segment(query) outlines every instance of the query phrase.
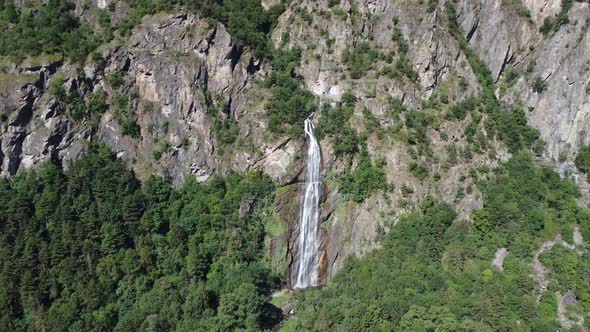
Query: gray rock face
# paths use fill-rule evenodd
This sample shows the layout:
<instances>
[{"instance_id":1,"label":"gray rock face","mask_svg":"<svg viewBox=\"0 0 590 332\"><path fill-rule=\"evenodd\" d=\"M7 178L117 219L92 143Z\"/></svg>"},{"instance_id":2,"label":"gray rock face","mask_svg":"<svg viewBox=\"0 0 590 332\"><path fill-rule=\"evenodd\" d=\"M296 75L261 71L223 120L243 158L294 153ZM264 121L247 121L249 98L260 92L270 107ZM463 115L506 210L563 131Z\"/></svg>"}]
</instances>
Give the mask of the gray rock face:
<instances>
[{"instance_id":1,"label":"gray rock face","mask_svg":"<svg viewBox=\"0 0 590 332\"><path fill-rule=\"evenodd\" d=\"M26 168L33 166L59 152L60 146L68 129L68 122L64 119L57 119L62 110L53 102L44 102L40 100L47 85L47 80L56 70L55 66L49 65L36 68L16 68L6 73L15 81L9 82L4 95L0 94L3 100L0 104L0 112L2 116L2 123L0 123L1 146L0 159L0 176L14 176L21 167Z\"/></svg>"},{"instance_id":2,"label":"gray rock face","mask_svg":"<svg viewBox=\"0 0 590 332\"><path fill-rule=\"evenodd\" d=\"M236 44L223 26L189 13L147 16L126 41L111 44L101 49L101 59L88 61L83 68L59 62L36 65L11 65L0 68L0 176L11 176L51 159L65 166L82 152L90 139L103 141L142 177L153 173L169 175L177 185L189 174L201 181L230 170L260 169L284 187L275 204L273 228L265 242L272 266L289 276L288 266L296 263L300 183L305 162L302 158L303 140L272 135L267 128L264 106L271 92L260 83L270 73L270 65ZM349 123L359 134L366 131L365 110L375 117L384 132L390 133L405 120L392 114L392 100L398 100L411 112L425 111L424 100L443 93L451 103L481 91L466 56L449 32L443 0L431 13L419 1L393 0L344 1L330 8L327 1L304 0L291 3L281 16L271 38L275 46L300 47L304 54L298 70L306 85L324 104L339 101L345 91L353 91L359 100ZM546 38L538 31L545 18L559 13L561 0L461 0L457 2L460 26L476 54L487 64L498 87L497 95L505 106L526 108L530 125L539 129L546 144L545 161L554 161L563 174L576 169L571 163L579 145L590 143L590 93L586 92L590 77L590 35L586 21L590 16L588 2L575 2L569 14L570 23ZM337 177L359 161L336 157L330 140L321 140L325 187L322 211L322 279L327 280L342 267L346 255L363 255L373 250L402 213L413 210L427 194L455 205L459 220L468 220L471 212L482 207L482 195L468 176L475 169L493 167L510 156L500 142L490 139L494 154L476 154L442 168L441 163L449 159L447 148L451 144L467 155L471 154L464 132L469 120L443 123L436 129L429 128L427 132L437 164L416 155L412 147L391 135L368 134L366 144L370 157L384 159L389 191L376 193L358 205L338 193ZM86 98L94 92L104 91L110 107L95 127L69 119L67 107L56 101L47 88L58 76L64 78L66 90ZM369 68L361 79L352 79L343 55L362 41L394 59ZM395 28L408 45L407 57L417 78L391 77L380 72L385 66L394 67L399 55L400 41L391 36ZM129 96L129 107L140 129L140 138L123 135L114 106L118 95ZM437 180L419 181L408 169L415 162L427 163L429 174L444 174ZM237 126L235 144L223 143L219 127L226 122ZM547 86L541 93L532 91L532 83L539 77ZM101 8L109 7L111 0L97 0L94 4ZM111 84L113 74L122 78L121 86ZM123 2L115 2L115 12L125 10ZM265 9L277 3L273 0L264 0ZM507 71L518 73L508 82ZM530 11L530 19L524 16L522 9ZM76 10L84 11L81 2Z\"/></svg>"},{"instance_id":3,"label":"gray rock face","mask_svg":"<svg viewBox=\"0 0 590 332\"><path fill-rule=\"evenodd\" d=\"M538 37L538 27L517 14L517 9L507 5L507 1L502 0L482 1L462 1L459 6L461 26L467 39L474 48L478 56L486 62L492 74L493 79L497 81L505 66L512 61L514 56L524 48L534 43L534 39Z\"/></svg>"},{"instance_id":4,"label":"gray rock face","mask_svg":"<svg viewBox=\"0 0 590 332\"><path fill-rule=\"evenodd\" d=\"M560 11L560 1L555 0L523 1L524 6L528 8L533 19L529 22L525 17L517 15L514 9L503 5L503 1L461 1L461 25L466 35L470 37L470 43L479 55L489 66L496 81L507 64L513 66L520 75L516 82L501 95L501 99L511 106L521 106L528 110L529 124L539 129L546 144L546 158L556 160L572 156L580 145L590 141L589 130L590 95L586 90L590 78L590 37L586 20L590 18L590 5L586 2L574 2L573 7L569 12L570 23L561 27L557 33L545 37L538 31L545 17L554 15ZM532 85L535 78L540 78L547 86L542 93L533 92Z\"/></svg>"},{"instance_id":5,"label":"gray rock face","mask_svg":"<svg viewBox=\"0 0 590 332\"><path fill-rule=\"evenodd\" d=\"M279 46L285 33L289 33L289 44L304 49L300 71L308 88L321 98L322 102L329 103L339 100L343 92L350 90L359 98L351 123L358 132L365 131L363 112L365 108L376 117L386 132L401 121L391 116L390 98L398 98L409 110L422 111L422 102L443 86L450 99L459 99L478 92L480 88L466 58L446 28L446 15L440 8L428 14L420 4L404 1L372 1L342 2L339 8L347 15L315 15L314 13L331 12L326 3L304 1L288 9L281 17L273 35L274 46ZM461 218L467 218L472 210L482 207L481 194L476 190L455 202L455 198L461 177L471 167L491 164L489 159L477 157L470 163L455 166L444 179L437 183L419 181L407 170L414 161L410 156L412 150L403 143L389 138L381 139L372 134L367 141L367 148L373 158L382 158L385 162L385 171L389 184L395 190L386 193L378 192L360 204L352 202L338 193L338 184L327 182L322 211L322 237L320 263L320 276L326 281L341 268L347 255L364 255L379 247L380 241L403 213L412 210L420 199L431 192L457 206ZM393 28L398 28L408 45L408 57L418 78L415 82L404 78L389 78L371 70L357 80L347 77L347 67L343 60L344 53L357 43L368 42L372 48L396 55L399 43L392 38ZM338 177L339 171L347 168L346 161L335 157L330 143L324 140L321 145L326 178ZM461 146L465 143L461 123L440 129ZM445 143L439 134L433 131L429 135L437 156L446 156ZM307 11L312 17L311 23L301 16L301 11ZM291 234L298 235L297 226L291 226ZM432 168L432 174L440 170ZM461 89L459 81L465 82Z\"/></svg>"},{"instance_id":6,"label":"gray rock face","mask_svg":"<svg viewBox=\"0 0 590 332\"><path fill-rule=\"evenodd\" d=\"M0 112L7 118L2 131L2 154L1 175L14 176L19 170L29 168L51 158L58 160L75 158L82 150L82 142L92 136L104 142L120 157L130 162L140 175L155 171L169 174L177 185L189 173L204 181L213 173L222 173L230 169L244 170L254 166L265 152L272 155L265 161L258 164L276 179L283 178L295 152L293 144L281 145L263 139L264 132L256 132L254 128L263 126L262 117L255 113L263 110L256 103L257 94L252 92L265 71L258 62L233 42L222 24L211 24L195 15L179 14L147 18L141 27L137 28L126 45L110 47L102 51L102 60L90 63L83 68L84 78L79 77L80 71L58 63L30 70L25 74L36 76L35 81L16 87L6 95L2 95ZM104 90L111 108L102 118L96 131L87 131L83 123L72 123L65 115L65 110L46 92L49 81L57 75L64 76L67 86L85 96L94 91ZM215 118L225 121L239 121L241 139L248 142L250 148L234 153L228 158L217 142L212 126ZM122 129L115 119L113 107L118 94L130 97L130 107L137 115L137 122L141 130L141 137L137 139L122 134ZM115 74L123 77L124 83L120 88L109 86L108 77ZM154 160L154 150L163 156L158 160Z\"/></svg>"},{"instance_id":7,"label":"gray rock face","mask_svg":"<svg viewBox=\"0 0 590 332\"><path fill-rule=\"evenodd\" d=\"M572 156L580 145L589 142L590 135L588 118L590 111L590 95L585 88L589 85L590 62L590 36L587 29L581 23L590 17L590 6L586 3L575 3L574 8L570 12L571 21L581 22L575 26L565 26L552 37L545 40L531 54L534 68L529 80L521 79L507 94L509 101L514 103L519 102L532 110L529 114L530 125L540 129L543 139L547 142L546 153L547 157L558 160L561 154ZM530 87L532 79L536 77L541 78L546 84L545 90L541 93L534 93Z\"/></svg>"},{"instance_id":8,"label":"gray rock face","mask_svg":"<svg viewBox=\"0 0 590 332\"><path fill-rule=\"evenodd\" d=\"M504 269L503 265L504 263L504 259L508 256L509 252L507 248L505 247L501 247L503 248L500 248L496 251L494 259L492 261L492 266L494 266L498 271L502 272Z\"/></svg>"},{"instance_id":9,"label":"gray rock face","mask_svg":"<svg viewBox=\"0 0 590 332\"><path fill-rule=\"evenodd\" d=\"M560 11L561 4L561 0L522 0L523 4L529 9L532 15L534 22L537 22L537 25L540 25L543 21L544 18L555 15Z\"/></svg>"}]
</instances>

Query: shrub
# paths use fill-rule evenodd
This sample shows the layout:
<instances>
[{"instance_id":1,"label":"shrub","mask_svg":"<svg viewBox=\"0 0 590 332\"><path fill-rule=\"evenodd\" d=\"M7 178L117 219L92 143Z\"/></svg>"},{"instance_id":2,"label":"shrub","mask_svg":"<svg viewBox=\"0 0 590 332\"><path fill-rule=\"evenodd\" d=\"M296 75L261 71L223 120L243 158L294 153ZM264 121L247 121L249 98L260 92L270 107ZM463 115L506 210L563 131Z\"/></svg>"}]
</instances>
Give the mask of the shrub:
<instances>
[{"instance_id":1,"label":"shrub","mask_svg":"<svg viewBox=\"0 0 590 332\"><path fill-rule=\"evenodd\" d=\"M533 80L532 87L533 91L540 94L541 93L544 91L547 85L545 81L541 78L539 77L535 77L534 82Z\"/></svg>"},{"instance_id":2,"label":"shrub","mask_svg":"<svg viewBox=\"0 0 590 332\"><path fill-rule=\"evenodd\" d=\"M418 76L414 70L407 54L409 50L409 47L406 41L405 41L401 32L398 28L394 28L394 32L392 34L392 40L398 43L398 54L399 58L396 62L395 67L396 71L414 81L417 80ZM392 77L395 75L386 74L390 77Z\"/></svg>"},{"instance_id":3,"label":"shrub","mask_svg":"<svg viewBox=\"0 0 590 332\"><path fill-rule=\"evenodd\" d=\"M397 71L398 71L402 74L408 78L413 81L415 81L418 79L418 75L414 70L412 65L408 58L404 55L400 55L400 56L395 65Z\"/></svg>"},{"instance_id":4,"label":"shrub","mask_svg":"<svg viewBox=\"0 0 590 332\"><path fill-rule=\"evenodd\" d=\"M115 97L114 104L114 117L118 124L121 126L123 135L127 135L136 138L140 136L140 128L135 119L135 113L129 107L129 98L125 95L120 95Z\"/></svg>"},{"instance_id":5,"label":"shrub","mask_svg":"<svg viewBox=\"0 0 590 332\"><path fill-rule=\"evenodd\" d=\"M446 147L447 153L447 161L450 166L452 166L456 164L458 160L458 155L457 148L455 144L451 144Z\"/></svg>"},{"instance_id":6,"label":"shrub","mask_svg":"<svg viewBox=\"0 0 590 332\"><path fill-rule=\"evenodd\" d=\"M435 11L438 5L438 0L429 0L427 6L426 11L427 13L431 13Z\"/></svg>"},{"instance_id":7,"label":"shrub","mask_svg":"<svg viewBox=\"0 0 590 332\"><path fill-rule=\"evenodd\" d=\"M293 137L299 137L303 132L303 122L309 115L315 111L316 107L313 95L307 90L301 87L301 81L293 78L288 75L283 75L283 79L278 80L271 89L272 96L267 105L267 114L269 122L269 128L272 132L290 135Z\"/></svg>"},{"instance_id":8,"label":"shrub","mask_svg":"<svg viewBox=\"0 0 590 332\"><path fill-rule=\"evenodd\" d=\"M474 110L477 106L478 102L476 98L468 97L452 106L446 115L446 118L450 120L461 120L465 119L466 115Z\"/></svg>"},{"instance_id":9,"label":"shrub","mask_svg":"<svg viewBox=\"0 0 590 332\"><path fill-rule=\"evenodd\" d=\"M515 152L524 148L534 146L532 145L540 139L540 134L538 130L527 125L526 116L523 109L516 109L511 112L504 111L496 112L490 115L500 138L508 147L511 152Z\"/></svg>"},{"instance_id":10,"label":"shrub","mask_svg":"<svg viewBox=\"0 0 590 332\"><path fill-rule=\"evenodd\" d=\"M140 128L136 121L132 118L130 117L126 117L121 124L122 128L122 131L123 135L127 135L132 137L137 138L140 136Z\"/></svg>"},{"instance_id":11,"label":"shrub","mask_svg":"<svg viewBox=\"0 0 590 332\"><path fill-rule=\"evenodd\" d=\"M57 101L62 102L66 102L67 97L67 93L65 90L64 86L63 86L65 81L63 76L59 75L54 78L50 83L49 88L49 92Z\"/></svg>"},{"instance_id":12,"label":"shrub","mask_svg":"<svg viewBox=\"0 0 590 332\"><path fill-rule=\"evenodd\" d=\"M561 0L561 8L559 13L554 17L546 17L539 31L544 35L548 35L552 32L557 32L562 26L567 24L570 22L569 18L568 13L571 8L573 4L573 0Z\"/></svg>"},{"instance_id":13,"label":"shrub","mask_svg":"<svg viewBox=\"0 0 590 332\"><path fill-rule=\"evenodd\" d=\"M574 162L575 162L576 167L582 172L586 174L590 175L590 145L582 145L579 149Z\"/></svg>"},{"instance_id":14,"label":"shrub","mask_svg":"<svg viewBox=\"0 0 590 332\"><path fill-rule=\"evenodd\" d=\"M340 190L348 198L360 203L366 198L370 196L373 192L380 189L383 190L387 188L387 184L385 174L383 170L384 161L380 160L373 162L370 158L365 147L360 154L357 166L354 171L341 177L340 180Z\"/></svg>"},{"instance_id":15,"label":"shrub","mask_svg":"<svg viewBox=\"0 0 590 332\"><path fill-rule=\"evenodd\" d=\"M371 69L372 65L379 57L379 52L376 50L371 48L368 43L364 42L360 43L353 47L348 49L344 52L343 59L350 71L351 79L358 79L362 77L367 71Z\"/></svg>"},{"instance_id":16,"label":"shrub","mask_svg":"<svg viewBox=\"0 0 590 332\"><path fill-rule=\"evenodd\" d=\"M559 26L567 24L570 22L569 19L568 15L569 11L573 5L573 0L562 0L561 3L561 8L559 13L557 17L557 22Z\"/></svg>"},{"instance_id":17,"label":"shrub","mask_svg":"<svg viewBox=\"0 0 590 332\"><path fill-rule=\"evenodd\" d=\"M422 181L427 177L428 177L429 172L427 168L423 166L416 163L412 163L409 167L409 169L413 176L417 178L418 180Z\"/></svg>"},{"instance_id":18,"label":"shrub","mask_svg":"<svg viewBox=\"0 0 590 332\"><path fill-rule=\"evenodd\" d=\"M106 101L106 94L101 90L100 90L96 92L92 94L91 94L88 100L87 109L89 115L96 114L103 114L108 108Z\"/></svg>"},{"instance_id":19,"label":"shrub","mask_svg":"<svg viewBox=\"0 0 590 332\"><path fill-rule=\"evenodd\" d=\"M420 147L429 151L430 141L427 135L427 130L430 125L434 122L434 117L426 112L411 111L413 112L407 112L404 114L405 120L405 124L408 129L408 134L407 139L409 144L422 146Z\"/></svg>"},{"instance_id":20,"label":"shrub","mask_svg":"<svg viewBox=\"0 0 590 332\"><path fill-rule=\"evenodd\" d=\"M352 106L352 107L356 104L357 100L357 98L355 94L351 91L347 91L342 94L342 101L345 106ZM589 86L590 88L590 84L589 82Z\"/></svg>"},{"instance_id":21,"label":"shrub","mask_svg":"<svg viewBox=\"0 0 590 332\"><path fill-rule=\"evenodd\" d=\"M542 25L539 30L543 35L547 35L555 30L557 25L556 23L557 23L555 19L551 17L545 17L545 18Z\"/></svg>"},{"instance_id":22,"label":"shrub","mask_svg":"<svg viewBox=\"0 0 590 332\"><path fill-rule=\"evenodd\" d=\"M519 72L512 66L508 66L505 71L504 78L504 79L508 86L510 86L514 85L517 81L519 76Z\"/></svg>"},{"instance_id":23,"label":"shrub","mask_svg":"<svg viewBox=\"0 0 590 332\"><path fill-rule=\"evenodd\" d=\"M340 4L340 0L329 0L328 3L328 4L330 8L336 6Z\"/></svg>"},{"instance_id":24,"label":"shrub","mask_svg":"<svg viewBox=\"0 0 590 332\"><path fill-rule=\"evenodd\" d=\"M220 139L221 143L225 145L229 145L235 143L238 137L239 133L239 128L237 123L232 117L223 121L216 119L214 126L214 130L218 139Z\"/></svg>"},{"instance_id":25,"label":"shrub","mask_svg":"<svg viewBox=\"0 0 590 332\"><path fill-rule=\"evenodd\" d=\"M271 87L272 96L266 106L267 116L270 130L275 133L284 134L294 137L300 137L303 133L303 124L305 119L316 110L315 98L312 93L303 87L302 79L294 73L294 68L300 63L301 49L293 49L291 50L276 50L273 54L273 71L266 84Z\"/></svg>"},{"instance_id":26,"label":"shrub","mask_svg":"<svg viewBox=\"0 0 590 332\"><path fill-rule=\"evenodd\" d=\"M106 94L101 89L91 94L86 101L75 90L68 94L63 87L63 78L58 77L51 83L49 92L53 94L59 102L63 103L67 108L69 117L75 121L92 120L90 124L94 127L98 125L98 121L104 112L108 109L108 105L106 102Z\"/></svg>"},{"instance_id":27,"label":"shrub","mask_svg":"<svg viewBox=\"0 0 590 332\"><path fill-rule=\"evenodd\" d=\"M356 131L352 129L348 121L352 115L353 111L352 106L346 106L340 105L336 107L332 107L329 105L324 105L321 112L316 132L320 138L326 136L332 138L334 143L334 151L336 156L353 155L358 152L358 147L359 139Z\"/></svg>"},{"instance_id":28,"label":"shrub","mask_svg":"<svg viewBox=\"0 0 590 332\"><path fill-rule=\"evenodd\" d=\"M362 113L363 115L365 128L369 135L376 132L381 135L382 129L381 125L380 123L376 116L366 108L364 108Z\"/></svg>"},{"instance_id":29,"label":"shrub","mask_svg":"<svg viewBox=\"0 0 590 332\"><path fill-rule=\"evenodd\" d=\"M115 73L108 74L106 75L106 79L108 83L111 87L115 89L119 87L124 83L124 79L120 72L113 72Z\"/></svg>"},{"instance_id":30,"label":"shrub","mask_svg":"<svg viewBox=\"0 0 590 332\"><path fill-rule=\"evenodd\" d=\"M275 24L278 17L284 10L284 6L280 4L267 11L263 8L260 1L254 0L224 0L220 13L214 14L215 17L225 23L230 34L243 44L252 47L258 56L270 55L270 50L268 47L268 36Z\"/></svg>"}]
</instances>

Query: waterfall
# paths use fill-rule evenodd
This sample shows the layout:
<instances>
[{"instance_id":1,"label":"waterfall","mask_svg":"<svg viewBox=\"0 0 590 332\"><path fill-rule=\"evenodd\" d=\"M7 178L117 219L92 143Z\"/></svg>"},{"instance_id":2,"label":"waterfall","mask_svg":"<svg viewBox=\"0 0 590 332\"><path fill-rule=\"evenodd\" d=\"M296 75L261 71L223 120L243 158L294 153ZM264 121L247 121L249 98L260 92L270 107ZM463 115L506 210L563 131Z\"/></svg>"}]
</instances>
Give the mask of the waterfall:
<instances>
[{"instance_id":1,"label":"waterfall","mask_svg":"<svg viewBox=\"0 0 590 332\"><path fill-rule=\"evenodd\" d=\"M299 240L298 270L294 288L306 288L310 286L316 286L319 284L318 275L318 256L320 243L319 230L319 209L320 197L322 192L321 181L321 157L319 145L314 135L314 127L311 119L313 114L305 120L304 125L305 134L309 141L308 147L304 195L301 207L299 229L300 227Z\"/></svg>"}]
</instances>

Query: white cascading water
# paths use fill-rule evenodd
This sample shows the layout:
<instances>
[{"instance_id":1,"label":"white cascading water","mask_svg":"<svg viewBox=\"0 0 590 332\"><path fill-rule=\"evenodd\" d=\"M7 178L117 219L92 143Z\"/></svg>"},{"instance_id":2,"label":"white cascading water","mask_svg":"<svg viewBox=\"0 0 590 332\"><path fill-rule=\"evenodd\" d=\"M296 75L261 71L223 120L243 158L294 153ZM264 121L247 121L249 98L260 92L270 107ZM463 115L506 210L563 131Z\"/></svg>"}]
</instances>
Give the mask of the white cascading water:
<instances>
[{"instance_id":1,"label":"white cascading water","mask_svg":"<svg viewBox=\"0 0 590 332\"><path fill-rule=\"evenodd\" d=\"M311 118L313 114L304 121L305 134L309 141L307 156L306 179L303 201L300 214L300 222L298 272L294 288L305 288L319 285L318 274L318 256L320 243L319 232L319 211L320 197L322 192L321 181L321 155L319 145L314 135L314 127Z\"/></svg>"}]
</instances>

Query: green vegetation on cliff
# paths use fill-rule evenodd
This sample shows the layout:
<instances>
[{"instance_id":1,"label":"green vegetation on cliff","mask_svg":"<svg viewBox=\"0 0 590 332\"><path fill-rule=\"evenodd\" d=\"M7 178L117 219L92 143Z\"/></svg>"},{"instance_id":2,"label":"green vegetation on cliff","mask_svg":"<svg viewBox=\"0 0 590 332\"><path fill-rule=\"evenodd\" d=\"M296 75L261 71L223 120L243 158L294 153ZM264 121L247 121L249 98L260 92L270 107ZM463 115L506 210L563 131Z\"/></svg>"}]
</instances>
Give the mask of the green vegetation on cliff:
<instances>
[{"instance_id":1,"label":"green vegetation on cliff","mask_svg":"<svg viewBox=\"0 0 590 332\"><path fill-rule=\"evenodd\" d=\"M50 0L43 4L26 3L21 7L16 7L13 0L0 0L0 28L4 29L0 37L0 55L9 56L19 59L44 53L51 54L61 54L75 62L82 61L102 44L111 40L117 35L125 36L141 21L144 16L161 12L170 12L174 10L187 9L224 23L232 37L244 46L251 47L259 57L271 55L268 39L278 17L284 10L284 6L279 4L266 11L258 0L215 0L197 1L183 0L177 1L155 0L129 0L119 5L128 7L122 20L116 23L112 22L111 13L115 11L117 5L114 1L107 10L94 9L91 19L85 17L81 18L74 13L75 6L73 2L66 0ZM91 24L94 20L96 25Z\"/></svg>"},{"instance_id":2,"label":"green vegetation on cliff","mask_svg":"<svg viewBox=\"0 0 590 332\"><path fill-rule=\"evenodd\" d=\"M482 60L475 53L464 36L458 22L458 13L453 1L446 1L445 8L449 22L449 28L451 33L457 41L462 51L464 52L477 79L482 88L481 94L477 98L477 105L481 111L487 118L485 122L486 131L489 135L497 137L506 144L511 153L524 149L532 149L539 153L542 148L542 144L539 131L528 126L524 112L520 109L508 110L503 107L495 96L495 87L494 80L490 71ZM465 104L458 109L452 112L457 119L462 119L465 115L465 111L472 111L474 105L469 105Z\"/></svg>"},{"instance_id":3,"label":"green vegetation on cliff","mask_svg":"<svg viewBox=\"0 0 590 332\"><path fill-rule=\"evenodd\" d=\"M359 203L370 196L374 191L387 189L388 186L383 168L384 161L382 160L372 161L368 153L364 147L359 156L357 165L355 169L344 174L340 178L339 182L341 192L349 198Z\"/></svg>"},{"instance_id":4,"label":"green vegetation on cliff","mask_svg":"<svg viewBox=\"0 0 590 332\"><path fill-rule=\"evenodd\" d=\"M22 10L16 8L11 0L2 0L0 4L0 26L4 32L0 36L0 55L9 55L18 58L23 58L29 55L35 56L44 53L61 53L76 61L82 60L100 44L104 41L103 36L94 33L90 27L81 23L72 11L75 7L71 2L59 0L50 0L37 10L26 8Z\"/></svg>"},{"instance_id":5,"label":"green vegetation on cliff","mask_svg":"<svg viewBox=\"0 0 590 332\"><path fill-rule=\"evenodd\" d=\"M305 119L317 109L315 99L310 91L304 88L303 79L295 73L295 68L299 66L301 55L301 50L296 48L288 50L284 49L273 50L273 70L270 77L265 82L267 86L271 89L272 95L266 106L269 128L271 132L288 135L295 138L300 137L303 133L303 126Z\"/></svg>"},{"instance_id":6,"label":"green vegetation on cliff","mask_svg":"<svg viewBox=\"0 0 590 332\"><path fill-rule=\"evenodd\" d=\"M590 176L590 145L583 145L581 146L580 146L577 154L575 158L575 164L578 169L582 172L588 174L586 175Z\"/></svg>"},{"instance_id":7,"label":"green vegetation on cliff","mask_svg":"<svg viewBox=\"0 0 590 332\"><path fill-rule=\"evenodd\" d=\"M362 133L360 138L349 122L354 110L357 100L352 92L348 91L343 94L342 102L333 106L328 103L323 105L316 130L319 138L327 138L332 140L336 157L349 159L350 165L356 157L356 167L338 175L339 190L343 193L346 198L359 203L363 201L376 191L388 189L388 185L384 170L384 160L372 160L367 150L366 143L366 133ZM378 121L366 110L364 114L368 118L365 125L368 132L374 131L378 126Z\"/></svg>"},{"instance_id":8,"label":"green vegetation on cliff","mask_svg":"<svg viewBox=\"0 0 590 332\"><path fill-rule=\"evenodd\" d=\"M37 171L23 174L12 180L0 180L0 331L224 331L240 329L257 330L276 320L281 312L266 301L271 288L276 287L278 280L273 277L263 257L264 207L272 196L274 186L269 179L254 173L213 178L202 185L191 178L178 190L173 190L164 178L153 177L143 183L104 147L91 145L87 154L73 163L65 173L50 163Z\"/></svg>"},{"instance_id":9,"label":"green vegetation on cliff","mask_svg":"<svg viewBox=\"0 0 590 332\"><path fill-rule=\"evenodd\" d=\"M419 211L405 215L391 229L381 249L362 259L351 257L341 272L325 288L309 290L303 294L294 317L285 324L284 331L331 331L336 330L371 331L548 331L557 329L555 306L551 306L553 294L547 290L539 305L536 301L538 288L532 267L533 252L546 240L560 233L565 235L572 234L572 225L580 225L583 236L590 237L590 211L576 206L577 189L574 184L560 179L557 173L547 168L536 166L529 156L520 154L502 166L493 177L482 186L484 194L484 208L474 213L474 224L456 219L456 214L449 205L437 202L428 197L422 200ZM588 299L590 288L584 270L577 273L571 264L559 268L548 264L560 277L561 291L572 289L578 298ZM503 272L492 266L495 250L506 246L510 252L503 262ZM568 257L556 252L552 262Z\"/></svg>"},{"instance_id":10,"label":"green vegetation on cliff","mask_svg":"<svg viewBox=\"0 0 590 332\"><path fill-rule=\"evenodd\" d=\"M561 26L568 24L570 22L569 17L569 10L572 8L574 0L561 0L561 5L559 13L553 17L549 16L545 18L542 25L539 30L543 35L548 35L551 33L556 32L560 30ZM581 2L580 0L576 1Z\"/></svg>"},{"instance_id":11,"label":"green vegetation on cliff","mask_svg":"<svg viewBox=\"0 0 590 332\"><path fill-rule=\"evenodd\" d=\"M334 148L334 152L336 156L353 155L359 151L358 146L359 138L355 130L350 126L349 122L350 118L353 114L356 101L353 94L348 92L343 95L344 102L333 107L328 104L323 104L316 131L320 139L324 138L329 138L333 140Z\"/></svg>"},{"instance_id":12,"label":"green vegetation on cliff","mask_svg":"<svg viewBox=\"0 0 590 332\"><path fill-rule=\"evenodd\" d=\"M542 149L539 132L529 126L523 108L506 109L497 99L494 77L461 33L453 0L445 1L451 31L482 88L478 96L461 96L438 88L420 112L404 108L402 100L389 97L393 121L385 121L364 107L380 98L378 85L368 85L355 115L356 97L351 91L343 94L342 103L326 104L320 109L317 130L318 138L331 141L335 156L326 183L335 183L342 196L329 196L359 204L376 192L384 191L384 199L368 206L399 199L394 206L406 209L396 225L392 220L379 220L379 239L386 236L381 249L363 258L349 257L342 271L325 287L299 292L295 316L281 327L289 331L554 331L560 328L556 320L561 293L574 292L579 312L590 311L590 269L584 248L559 245L539 257L548 270L549 287L537 303L539 288L532 262L535 250L561 233L567 243L575 243L570 235L578 227L586 240L590 239L590 211L577 206L578 188L548 168L537 166L528 153ZM200 183L190 176L181 188L173 189L166 178L154 177L142 182L103 146L94 145L65 171L52 163L0 183L0 331L248 331L276 329L282 313L268 301L272 290L284 285L290 262L291 227L273 213L274 185L269 178L257 173L231 173ZM0 0L0 55L18 58L46 53L61 54L73 61L83 61L104 42L127 35L146 15L175 10L182 6L224 24L236 42L273 62L260 99L265 101L269 132L301 140L304 120L318 109L318 102L295 69L301 64L301 49L284 45L275 50L268 39L283 5L265 11L259 0L126 0L123 21L111 22L115 5L77 18L72 3L60 0L48 0L33 8L16 8L12 0ZM444 178L434 148L444 147L447 169L471 157L471 146L487 146L487 139L507 148L514 157L491 174L472 168L457 174L461 183L470 176L468 188L443 185L461 199L475 187L483 193L483 206L461 220L452 206L426 195L413 207L403 201L411 194L422 195ZM77 125L85 120L95 127L109 106L124 135L139 137L133 94L122 88L118 97L99 90L81 97L75 87L67 91L58 75L51 80L50 92ZM342 53L352 79L361 79L364 73L382 67L376 74L417 82L407 42L397 27L391 36L397 45L397 58L371 47L371 42L360 42ZM401 187L402 198L389 192L384 160L374 156L386 150L373 143L389 135L410 147L411 162L395 157L423 186ZM217 150L241 142L240 124L230 117L222 119L210 96L205 93ZM265 234L285 241L278 263L264 254ZM574 163L582 172L590 173L590 147L582 146ZM449 138L440 125L444 120L466 125ZM126 81L115 73L105 79L114 91ZM564 0L556 25L566 21L571 0ZM152 152L157 160L171 147L165 139ZM508 248L508 255L495 265L491 262L500 248ZM430 14L438 9L438 1L421 2ZM533 90L541 94L546 87L540 78L533 82ZM295 202L297 189L289 189L282 199ZM439 131L443 146L435 146L432 131ZM388 219L383 209L373 214ZM357 9L351 1L350 20ZM464 137L469 146L460 146ZM340 4L329 0L331 8Z\"/></svg>"},{"instance_id":13,"label":"green vegetation on cliff","mask_svg":"<svg viewBox=\"0 0 590 332\"><path fill-rule=\"evenodd\" d=\"M231 35L244 45L250 47L255 50L258 56L266 56L270 55L272 49L268 41L268 37L278 18L285 8L281 0L275 5L268 10L264 10L260 0L207 0L201 1L183 0L179 0L178 3L202 15L216 19L225 25ZM134 0L137 2L151 2L167 4L167 0Z\"/></svg>"}]
</instances>

